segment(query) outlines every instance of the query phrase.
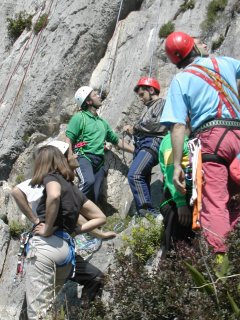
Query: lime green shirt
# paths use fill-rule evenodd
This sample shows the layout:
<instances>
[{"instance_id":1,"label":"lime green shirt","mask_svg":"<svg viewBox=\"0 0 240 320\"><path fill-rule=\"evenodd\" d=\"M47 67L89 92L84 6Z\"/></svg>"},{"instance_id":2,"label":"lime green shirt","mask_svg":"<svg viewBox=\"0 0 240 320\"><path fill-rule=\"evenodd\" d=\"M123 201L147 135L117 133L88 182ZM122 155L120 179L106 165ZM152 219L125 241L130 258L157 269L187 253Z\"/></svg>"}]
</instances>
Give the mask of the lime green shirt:
<instances>
[{"instance_id":1,"label":"lime green shirt","mask_svg":"<svg viewBox=\"0 0 240 320\"><path fill-rule=\"evenodd\" d=\"M170 192L177 207L179 207L187 205L186 199L185 195L182 194L177 191L173 183L174 166L173 161L173 154L172 149L171 136L169 132L163 139L160 145L159 152L159 159L160 167L164 177L164 187L169 189ZM189 154L187 146L188 138L189 137L185 136L184 143L183 153L182 164L183 169L187 168L186 167L189 163L188 154Z\"/></svg>"},{"instance_id":2,"label":"lime green shirt","mask_svg":"<svg viewBox=\"0 0 240 320\"><path fill-rule=\"evenodd\" d=\"M112 130L107 121L98 116L93 115L90 111L82 111L73 115L68 124L66 131L66 136L71 140L73 144L80 142L84 142L88 143L83 147L83 153L91 153L97 155L104 155L104 145L105 141L109 142L115 145L118 144L119 138L117 134Z\"/></svg>"}]
</instances>

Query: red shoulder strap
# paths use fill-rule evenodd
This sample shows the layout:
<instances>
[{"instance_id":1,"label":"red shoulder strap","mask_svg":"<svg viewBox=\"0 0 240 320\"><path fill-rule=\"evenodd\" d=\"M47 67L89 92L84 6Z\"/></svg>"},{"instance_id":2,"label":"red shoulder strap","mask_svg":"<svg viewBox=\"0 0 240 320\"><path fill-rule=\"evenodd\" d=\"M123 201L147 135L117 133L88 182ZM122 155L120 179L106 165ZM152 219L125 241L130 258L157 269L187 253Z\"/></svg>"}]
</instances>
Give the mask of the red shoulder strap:
<instances>
[{"instance_id":1,"label":"red shoulder strap","mask_svg":"<svg viewBox=\"0 0 240 320\"><path fill-rule=\"evenodd\" d=\"M218 105L217 118L220 118L222 114L222 104L223 102L226 106L232 118L236 118L236 114L231 104L223 92L222 86L221 82L215 81L207 76L206 74L198 71L194 69L185 69L184 72L187 72L195 75L199 77L206 82L218 92L219 97L220 101ZM218 69L218 64L217 67Z\"/></svg>"},{"instance_id":2,"label":"red shoulder strap","mask_svg":"<svg viewBox=\"0 0 240 320\"><path fill-rule=\"evenodd\" d=\"M215 57L211 57L211 60L213 64L214 70L219 74L220 74L220 70L218 64L218 63ZM220 98L219 103L217 109L217 116L215 117L220 118L222 117L222 102ZM222 83L221 86L222 88Z\"/></svg>"}]
</instances>

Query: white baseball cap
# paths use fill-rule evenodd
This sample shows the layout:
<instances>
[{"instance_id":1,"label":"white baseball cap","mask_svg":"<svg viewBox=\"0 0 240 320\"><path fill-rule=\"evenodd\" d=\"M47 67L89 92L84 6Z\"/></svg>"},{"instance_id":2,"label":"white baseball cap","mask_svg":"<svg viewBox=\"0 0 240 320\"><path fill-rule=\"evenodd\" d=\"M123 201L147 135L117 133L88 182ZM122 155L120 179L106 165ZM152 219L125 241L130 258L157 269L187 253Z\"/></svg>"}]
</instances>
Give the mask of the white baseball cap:
<instances>
[{"instance_id":1,"label":"white baseball cap","mask_svg":"<svg viewBox=\"0 0 240 320\"><path fill-rule=\"evenodd\" d=\"M65 142L57 140L54 140L46 144L49 145L53 146L57 148L64 154L65 154L69 147L69 144Z\"/></svg>"}]
</instances>

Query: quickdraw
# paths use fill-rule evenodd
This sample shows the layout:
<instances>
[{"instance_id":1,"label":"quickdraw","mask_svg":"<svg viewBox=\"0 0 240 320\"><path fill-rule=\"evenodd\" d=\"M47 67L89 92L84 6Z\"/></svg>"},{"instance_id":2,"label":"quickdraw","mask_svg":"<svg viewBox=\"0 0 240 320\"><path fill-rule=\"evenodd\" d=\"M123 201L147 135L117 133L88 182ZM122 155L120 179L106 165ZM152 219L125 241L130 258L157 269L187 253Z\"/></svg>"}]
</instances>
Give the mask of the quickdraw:
<instances>
[{"instance_id":1,"label":"quickdraw","mask_svg":"<svg viewBox=\"0 0 240 320\"><path fill-rule=\"evenodd\" d=\"M87 142L83 142L85 141L77 143L74 145L74 149L77 148L81 148L87 145Z\"/></svg>"},{"instance_id":2,"label":"quickdraw","mask_svg":"<svg viewBox=\"0 0 240 320\"><path fill-rule=\"evenodd\" d=\"M22 278L24 271L24 265L25 259L27 252L27 250L28 242L31 236L31 232L25 232L21 234L20 239L20 245L19 250L17 256L18 256L17 267L16 273L14 279L14 283L16 280L18 275L21 275Z\"/></svg>"},{"instance_id":3,"label":"quickdraw","mask_svg":"<svg viewBox=\"0 0 240 320\"><path fill-rule=\"evenodd\" d=\"M192 196L189 204L193 206L193 213L192 230L196 231L201 229L200 219L200 215L202 207L202 185L203 181L202 162L201 148L201 144L200 139L196 138L188 141L188 146L190 158L189 156L192 169L191 175L192 181Z\"/></svg>"}]
</instances>

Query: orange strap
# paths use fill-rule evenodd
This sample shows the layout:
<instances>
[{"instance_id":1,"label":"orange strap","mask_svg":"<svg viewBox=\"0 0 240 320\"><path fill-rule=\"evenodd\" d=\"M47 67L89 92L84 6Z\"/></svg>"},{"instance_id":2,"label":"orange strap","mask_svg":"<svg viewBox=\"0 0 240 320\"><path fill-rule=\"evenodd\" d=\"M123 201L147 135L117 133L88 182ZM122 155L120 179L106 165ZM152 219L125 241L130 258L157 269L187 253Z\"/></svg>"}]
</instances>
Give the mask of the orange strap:
<instances>
[{"instance_id":1,"label":"orange strap","mask_svg":"<svg viewBox=\"0 0 240 320\"><path fill-rule=\"evenodd\" d=\"M197 194L197 198L194 203L193 209L193 213L192 230L196 231L201 229L200 220L200 215L202 207L202 183L203 179L202 174L202 159L201 148L198 152L197 174L196 176Z\"/></svg>"}]
</instances>

